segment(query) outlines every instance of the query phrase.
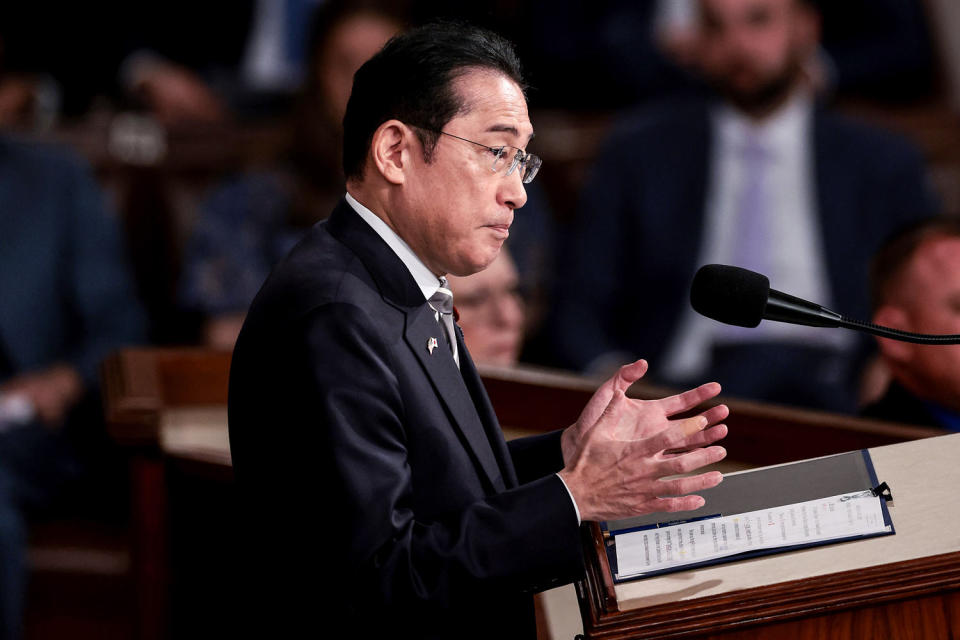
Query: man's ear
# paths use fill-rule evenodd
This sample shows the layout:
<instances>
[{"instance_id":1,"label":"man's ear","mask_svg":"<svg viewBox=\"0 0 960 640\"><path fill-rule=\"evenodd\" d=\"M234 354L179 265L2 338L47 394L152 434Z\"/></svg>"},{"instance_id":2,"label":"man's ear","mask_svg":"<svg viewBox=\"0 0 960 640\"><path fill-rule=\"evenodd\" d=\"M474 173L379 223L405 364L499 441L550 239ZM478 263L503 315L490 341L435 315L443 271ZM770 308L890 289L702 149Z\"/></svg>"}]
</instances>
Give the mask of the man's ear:
<instances>
[{"instance_id":1,"label":"man's ear","mask_svg":"<svg viewBox=\"0 0 960 640\"><path fill-rule=\"evenodd\" d=\"M878 338L879 348L884 358L891 364L895 366L903 366L911 361L915 348L910 343L884 338ZM891 305L884 305L875 311L872 323L904 331L913 331L905 310L899 307Z\"/></svg>"},{"instance_id":2,"label":"man's ear","mask_svg":"<svg viewBox=\"0 0 960 640\"><path fill-rule=\"evenodd\" d=\"M388 182L394 184L402 184L405 180L407 171L409 171L412 147L417 144L413 131L406 125L398 120L388 120L380 125L373 135L370 148L371 162L373 166L384 178Z\"/></svg>"}]
</instances>

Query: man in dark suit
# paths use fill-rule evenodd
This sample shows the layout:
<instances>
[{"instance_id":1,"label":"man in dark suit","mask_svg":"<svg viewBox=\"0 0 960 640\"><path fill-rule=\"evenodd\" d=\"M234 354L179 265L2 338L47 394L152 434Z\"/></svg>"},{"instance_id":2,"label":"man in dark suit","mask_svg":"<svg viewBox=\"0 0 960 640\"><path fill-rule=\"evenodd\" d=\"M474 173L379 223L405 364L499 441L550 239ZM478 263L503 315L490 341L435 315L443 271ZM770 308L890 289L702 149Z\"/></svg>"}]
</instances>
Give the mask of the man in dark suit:
<instances>
[{"instance_id":1,"label":"man in dark suit","mask_svg":"<svg viewBox=\"0 0 960 640\"><path fill-rule=\"evenodd\" d=\"M578 539L578 520L605 519L654 510L688 510L702 504L702 497L687 495L721 481L715 472L664 481L664 476L693 470L724 457L722 448L708 445L726 434L723 405L689 419L667 419L719 392L715 383L655 403L628 400L623 393L646 369L645 361L626 366L600 388L574 426L549 435L506 443L450 309L444 274L465 275L485 268L496 256L540 160L524 151L532 135L517 59L509 45L494 34L460 25L431 25L396 38L357 72L344 123L347 196L326 222L318 224L275 270L251 306L233 356L229 403L231 448L237 481L251 516L251 606L244 610L266 624L337 637L534 637L531 592L575 579L583 569Z\"/></svg>"},{"instance_id":2,"label":"man in dark suit","mask_svg":"<svg viewBox=\"0 0 960 640\"><path fill-rule=\"evenodd\" d=\"M906 230L885 244L874 260L871 271L875 309L873 319L875 323L908 332L938 334L960 334L960 220L932 219ZM960 432L960 345L922 345L879 338L881 359L893 378L884 396L863 410L865 416L891 421L939 427Z\"/></svg>"},{"instance_id":3,"label":"man in dark suit","mask_svg":"<svg viewBox=\"0 0 960 640\"><path fill-rule=\"evenodd\" d=\"M611 353L619 360L637 353L656 362L662 381L678 384L703 376L721 381L728 393L839 410L854 410L855 355L862 344L839 333L767 322L753 330L737 331L697 316L687 305L687 291L698 266L709 262L729 263L766 273L777 289L836 308L846 315L864 317L868 311L867 268L872 253L895 228L933 210L918 153L898 138L843 118L816 104L804 70L817 42L817 15L801 0L703 0L700 4L700 65L715 97L658 106L620 124L602 150L583 194L580 218L565 259L565 285L554 325L557 347L571 367L602 370Z\"/></svg>"}]
</instances>

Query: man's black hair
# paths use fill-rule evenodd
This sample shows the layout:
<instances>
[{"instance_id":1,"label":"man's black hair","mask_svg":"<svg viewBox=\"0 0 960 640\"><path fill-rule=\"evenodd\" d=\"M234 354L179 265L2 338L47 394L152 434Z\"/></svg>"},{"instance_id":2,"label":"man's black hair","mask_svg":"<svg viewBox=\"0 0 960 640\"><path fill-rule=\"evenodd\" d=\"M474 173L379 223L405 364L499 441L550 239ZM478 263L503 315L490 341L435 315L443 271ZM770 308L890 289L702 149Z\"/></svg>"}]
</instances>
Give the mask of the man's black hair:
<instances>
[{"instance_id":1,"label":"man's black hair","mask_svg":"<svg viewBox=\"0 0 960 640\"><path fill-rule=\"evenodd\" d=\"M396 119L413 126L423 146L425 160L429 162L441 130L453 118L469 106L454 88L454 80L472 70L488 70L503 74L525 90L519 61L511 44L499 35L481 28L458 22L438 22L419 27L392 39L356 72L344 119L343 167L347 178L362 179L366 157L375 131L383 122Z\"/></svg>"}]
</instances>

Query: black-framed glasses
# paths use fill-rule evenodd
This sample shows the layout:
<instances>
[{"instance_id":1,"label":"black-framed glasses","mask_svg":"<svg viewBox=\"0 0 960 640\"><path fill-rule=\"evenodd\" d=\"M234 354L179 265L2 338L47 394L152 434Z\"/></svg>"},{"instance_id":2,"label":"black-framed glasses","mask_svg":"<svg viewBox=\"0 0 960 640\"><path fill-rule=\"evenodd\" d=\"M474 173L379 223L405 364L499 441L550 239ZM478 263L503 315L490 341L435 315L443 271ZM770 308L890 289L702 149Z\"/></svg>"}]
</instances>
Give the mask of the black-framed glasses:
<instances>
[{"instance_id":1,"label":"black-framed glasses","mask_svg":"<svg viewBox=\"0 0 960 640\"><path fill-rule=\"evenodd\" d=\"M418 127L425 130L444 135L476 145L489 151L494 157L491 167L491 172L498 173L505 169L504 175L509 176L519 167L523 184L529 184L536 176L542 163L539 157L530 153L526 153L522 150L508 145L493 147L477 142L440 130L436 130ZM509 149L515 149L516 153L510 158Z\"/></svg>"}]
</instances>

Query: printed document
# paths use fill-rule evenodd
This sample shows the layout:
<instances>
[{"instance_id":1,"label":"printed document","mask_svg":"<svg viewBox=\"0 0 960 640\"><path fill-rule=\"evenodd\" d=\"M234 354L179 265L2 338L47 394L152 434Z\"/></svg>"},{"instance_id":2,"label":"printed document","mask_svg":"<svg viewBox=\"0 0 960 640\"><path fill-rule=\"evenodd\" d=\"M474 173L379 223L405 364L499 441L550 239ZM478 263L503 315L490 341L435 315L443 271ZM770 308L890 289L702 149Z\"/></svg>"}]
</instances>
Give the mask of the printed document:
<instances>
[{"instance_id":1,"label":"printed document","mask_svg":"<svg viewBox=\"0 0 960 640\"><path fill-rule=\"evenodd\" d=\"M803 545L838 539L853 538L888 531L889 527L884 521L881 498L868 490L733 515L717 515L684 522L648 527L636 531L615 532L617 568L616 577L620 579L714 560L720 558L758 550Z\"/></svg>"}]
</instances>

